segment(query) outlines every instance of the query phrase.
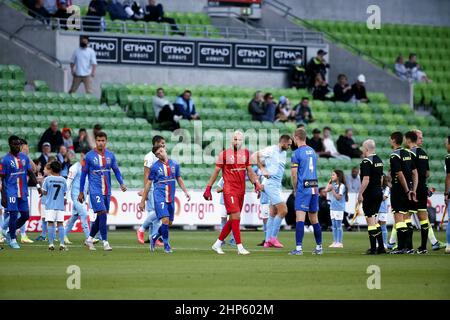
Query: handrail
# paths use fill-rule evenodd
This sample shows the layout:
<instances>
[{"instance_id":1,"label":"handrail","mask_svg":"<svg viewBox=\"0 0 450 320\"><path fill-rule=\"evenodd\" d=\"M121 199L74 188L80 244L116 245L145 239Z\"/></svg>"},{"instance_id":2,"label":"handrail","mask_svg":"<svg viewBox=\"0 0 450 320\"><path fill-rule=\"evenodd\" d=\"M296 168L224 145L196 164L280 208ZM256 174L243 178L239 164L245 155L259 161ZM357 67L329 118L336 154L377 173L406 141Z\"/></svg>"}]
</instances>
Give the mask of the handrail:
<instances>
[{"instance_id":1,"label":"handrail","mask_svg":"<svg viewBox=\"0 0 450 320\"><path fill-rule=\"evenodd\" d=\"M289 17L292 19L300 21L304 25L308 28L317 30L321 32L331 39L335 42L342 44L348 47L352 50L356 52L360 56L364 56L372 60L381 66L384 71L388 66L385 62L377 58L376 58L362 50L354 46L348 42L321 28L295 15L290 12L292 8L286 5L278 0L265 0L264 3L270 5L276 9L285 13L284 17Z\"/></svg>"}]
</instances>

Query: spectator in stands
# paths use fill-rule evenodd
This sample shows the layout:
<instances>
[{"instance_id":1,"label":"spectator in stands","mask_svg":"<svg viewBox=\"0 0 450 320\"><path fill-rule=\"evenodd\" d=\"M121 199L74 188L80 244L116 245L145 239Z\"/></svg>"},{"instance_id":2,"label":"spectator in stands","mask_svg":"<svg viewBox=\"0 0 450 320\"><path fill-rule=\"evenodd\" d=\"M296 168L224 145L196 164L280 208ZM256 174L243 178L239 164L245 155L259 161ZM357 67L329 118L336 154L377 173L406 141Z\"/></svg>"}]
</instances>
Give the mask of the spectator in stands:
<instances>
[{"instance_id":1,"label":"spectator in stands","mask_svg":"<svg viewBox=\"0 0 450 320\"><path fill-rule=\"evenodd\" d=\"M405 63L405 67L411 75L413 80L417 82L424 82L428 83L432 82L427 76L425 72L422 71L420 66L417 62L417 55L413 53L410 53L409 58L409 60Z\"/></svg>"},{"instance_id":2,"label":"spectator in stands","mask_svg":"<svg viewBox=\"0 0 450 320\"><path fill-rule=\"evenodd\" d=\"M70 152L74 152L75 150L73 142L71 135L71 131L70 128L63 128L62 133L63 140L63 144L67 149Z\"/></svg>"},{"instance_id":3,"label":"spectator in stands","mask_svg":"<svg viewBox=\"0 0 450 320\"><path fill-rule=\"evenodd\" d=\"M94 149L96 147L95 138L98 133L102 131L102 129L103 129L101 125L97 123L98 124L95 124L91 133L87 132L87 138L89 145L90 149Z\"/></svg>"},{"instance_id":4,"label":"spectator in stands","mask_svg":"<svg viewBox=\"0 0 450 320\"><path fill-rule=\"evenodd\" d=\"M35 0L32 5L31 10L29 10L28 14L32 17L42 21L44 23L49 24L50 22L51 13L47 10L44 4L44 0ZM56 7L55 6L55 10L54 13L56 11Z\"/></svg>"},{"instance_id":5,"label":"spectator in stands","mask_svg":"<svg viewBox=\"0 0 450 320\"><path fill-rule=\"evenodd\" d=\"M312 93L314 101L315 100L320 100L324 101L326 100L330 100L331 89L329 88L328 84L324 79L320 73L318 73L315 78L314 85L312 89Z\"/></svg>"},{"instance_id":6,"label":"spectator in stands","mask_svg":"<svg viewBox=\"0 0 450 320\"><path fill-rule=\"evenodd\" d=\"M325 151L325 149L322 138L320 136L321 131L317 128L315 128L312 132L313 134L312 138L307 140L307 145L314 149L318 156L321 157L327 158L332 157L330 153Z\"/></svg>"},{"instance_id":7,"label":"spectator in stands","mask_svg":"<svg viewBox=\"0 0 450 320\"><path fill-rule=\"evenodd\" d=\"M249 103L248 108L249 112L252 116L252 120L255 121L262 121L261 117L265 115L266 112L264 102L263 95L261 91L256 91L254 97Z\"/></svg>"},{"instance_id":8,"label":"spectator in stands","mask_svg":"<svg viewBox=\"0 0 450 320\"><path fill-rule=\"evenodd\" d=\"M20 141L21 146L20 147L20 152L21 152L27 156L30 162L33 172L36 172L36 166L34 162L32 160L29 154L29 147L28 143L26 139L21 138Z\"/></svg>"},{"instance_id":9,"label":"spectator in stands","mask_svg":"<svg viewBox=\"0 0 450 320\"><path fill-rule=\"evenodd\" d=\"M73 79L71 87L68 93L73 93L77 91L81 83L84 84L86 93L93 93L92 84L92 78L95 77L97 63L95 51L92 48L88 47L89 42L88 37L82 35L80 42L80 47L75 50L72 55L71 60L70 66Z\"/></svg>"},{"instance_id":10,"label":"spectator in stands","mask_svg":"<svg viewBox=\"0 0 450 320\"><path fill-rule=\"evenodd\" d=\"M79 153L83 150L90 150L90 144L89 144L87 132L85 128L80 128L78 133L78 137L75 138L73 143L75 152L78 153Z\"/></svg>"},{"instance_id":11,"label":"spectator in stands","mask_svg":"<svg viewBox=\"0 0 450 320\"><path fill-rule=\"evenodd\" d=\"M57 10L57 5L56 0L43 0L42 5L43 3L43 6L50 15L53 15Z\"/></svg>"},{"instance_id":12,"label":"spectator in stands","mask_svg":"<svg viewBox=\"0 0 450 320\"><path fill-rule=\"evenodd\" d=\"M136 21L144 19L144 11L136 1L130 2L129 0L125 0L123 4L124 5L124 9L127 14L128 19L130 19Z\"/></svg>"},{"instance_id":13,"label":"spectator in stands","mask_svg":"<svg viewBox=\"0 0 450 320\"><path fill-rule=\"evenodd\" d=\"M348 128L346 130L344 135L340 135L340 136L337 141L337 148L338 152L351 158L360 158L362 157L362 153L358 146L353 139L353 133L352 129Z\"/></svg>"},{"instance_id":14,"label":"spectator in stands","mask_svg":"<svg viewBox=\"0 0 450 320\"><path fill-rule=\"evenodd\" d=\"M318 217L321 227L322 231L327 231L331 229L331 225L330 206L330 200L327 199L327 193L325 188L321 187L320 189L319 187L319 206Z\"/></svg>"},{"instance_id":15,"label":"spectator in stands","mask_svg":"<svg viewBox=\"0 0 450 320\"><path fill-rule=\"evenodd\" d=\"M54 18L58 18L59 19L59 23L62 29L67 30L67 20L71 15L71 13L68 13L67 10L67 4L66 0L59 0L57 4L58 5L57 10L53 16Z\"/></svg>"},{"instance_id":16,"label":"spectator in stands","mask_svg":"<svg viewBox=\"0 0 450 320\"><path fill-rule=\"evenodd\" d=\"M348 156L340 154L337 150L332 139L331 134L331 128L329 127L324 127L323 130L323 142L325 149L325 151L330 153L331 157L342 160L352 160Z\"/></svg>"},{"instance_id":17,"label":"spectator in stands","mask_svg":"<svg viewBox=\"0 0 450 320\"><path fill-rule=\"evenodd\" d=\"M326 79L327 68L330 68L330 66L327 62L324 57L327 53L327 52L321 49L317 51L317 55L310 60L306 66L306 74L308 79L308 83L309 83L308 87L311 88L314 86L315 80L317 74L321 74L322 78Z\"/></svg>"},{"instance_id":18,"label":"spectator in stands","mask_svg":"<svg viewBox=\"0 0 450 320\"><path fill-rule=\"evenodd\" d=\"M51 146L51 152L55 152L60 148L58 147L64 144L61 131L58 128L58 122L56 121L52 121L49 128L42 135L38 144L38 150L42 152L42 147L44 142L48 142Z\"/></svg>"},{"instance_id":19,"label":"spectator in stands","mask_svg":"<svg viewBox=\"0 0 450 320\"><path fill-rule=\"evenodd\" d=\"M97 32L104 31L105 27L104 26L105 22L104 21L104 17L107 12L107 7L108 5L105 0L92 0L89 4L87 14L87 18L83 20L84 31L88 31Z\"/></svg>"},{"instance_id":20,"label":"spectator in stands","mask_svg":"<svg viewBox=\"0 0 450 320\"><path fill-rule=\"evenodd\" d=\"M289 100L289 99L284 96L281 96L278 103L276 108L275 121L281 122L285 122L290 121L295 119L291 104Z\"/></svg>"},{"instance_id":21,"label":"spectator in stands","mask_svg":"<svg viewBox=\"0 0 450 320\"><path fill-rule=\"evenodd\" d=\"M181 32L178 27L175 20L172 18L166 17L164 16L164 12L162 4L156 4L156 0L148 0L148 4L145 9L145 18L144 16L145 21L153 21L159 23L166 23L170 24L170 25L172 32L181 35L185 35L184 32Z\"/></svg>"},{"instance_id":22,"label":"spectator in stands","mask_svg":"<svg viewBox=\"0 0 450 320\"><path fill-rule=\"evenodd\" d=\"M40 171L42 175L43 173L45 166L49 160L49 159L51 155L51 146L49 142L44 142L42 145L42 150L41 154L39 158L39 161L41 165L41 168Z\"/></svg>"},{"instance_id":23,"label":"spectator in stands","mask_svg":"<svg viewBox=\"0 0 450 320\"><path fill-rule=\"evenodd\" d=\"M347 78L344 74L339 74L337 80L337 82L333 89L334 93L334 100L337 101L347 102L351 99L353 95L352 88L349 84Z\"/></svg>"},{"instance_id":24,"label":"spectator in stands","mask_svg":"<svg viewBox=\"0 0 450 320\"><path fill-rule=\"evenodd\" d=\"M165 97L165 94L163 88L158 88L156 91L156 96L153 97L153 107L155 118L160 125L160 129L173 131L179 128L179 122L183 116L174 114L174 108L173 104L168 101Z\"/></svg>"},{"instance_id":25,"label":"spectator in stands","mask_svg":"<svg viewBox=\"0 0 450 320\"><path fill-rule=\"evenodd\" d=\"M125 12L124 8L120 2L116 1L112 0L114 1L109 1L106 8L108 13L109 13L111 20L124 20L128 19L127 13Z\"/></svg>"},{"instance_id":26,"label":"spectator in stands","mask_svg":"<svg viewBox=\"0 0 450 320\"><path fill-rule=\"evenodd\" d=\"M352 88L353 97L356 102L368 103L370 101L369 100L367 96L365 85L366 80L364 75L362 74L361 74L357 77L357 81L352 85L351 90Z\"/></svg>"},{"instance_id":27,"label":"spectator in stands","mask_svg":"<svg viewBox=\"0 0 450 320\"><path fill-rule=\"evenodd\" d=\"M309 98L307 97L302 97L301 102L300 100L299 104L294 107L295 119L297 124L303 123L304 124L308 124L315 121L315 120L312 114L311 108L309 104Z\"/></svg>"},{"instance_id":28,"label":"spectator in stands","mask_svg":"<svg viewBox=\"0 0 450 320\"><path fill-rule=\"evenodd\" d=\"M266 93L264 96L264 108L266 111L265 115L263 116L261 121L274 122L275 120L275 118L276 106L274 102L274 98L272 94L270 93Z\"/></svg>"},{"instance_id":29,"label":"spectator in stands","mask_svg":"<svg viewBox=\"0 0 450 320\"><path fill-rule=\"evenodd\" d=\"M298 89L301 88L306 88L307 86L307 81L306 72L303 61L303 58L301 54L298 54L293 62L289 67L288 72L289 87Z\"/></svg>"},{"instance_id":30,"label":"spectator in stands","mask_svg":"<svg viewBox=\"0 0 450 320\"><path fill-rule=\"evenodd\" d=\"M360 189L361 185L361 182L359 174L359 167L353 167L351 171L351 174L346 177L347 186L348 188L348 192L353 193L358 193Z\"/></svg>"},{"instance_id":31,"label":"spectator in stands","mask_svg":"<svg viewBox=\"0 0 450 320\"><path fill-rule=\"evenodd\" d=\"M199 120L200 118L196 111L194 102L191 97L192 94L190 90L185 90L182 95L178 96L175 102L175 114L183 117L183 119L194 120Z\"/></svg>"},{"instance_id":32,"label":"spectator in stands","mask_svg":"<svg viewBox=\"0 0 450 320\"><path fill-rule=\"evenodd\" d=\"M402 55L399 55L396 59L394 67L394 71L395 73L400 79L405 80L411 80L411 76L404 64L404 59Z\"/></svg>"},{"instance_id":33,"label":"spectator in stands","mask_svg":"<svg viewBox=\"0 0 450 320\"><path fill-rule=\"evenodd\" d=\"M67 178L69 169L71 165L71 163L69 153L67 149L63 144L62 146L60 146L58 154L56 156L58 162L60 162L62 167L61 174L64 178Z\"/></svg>"}]
</instances>

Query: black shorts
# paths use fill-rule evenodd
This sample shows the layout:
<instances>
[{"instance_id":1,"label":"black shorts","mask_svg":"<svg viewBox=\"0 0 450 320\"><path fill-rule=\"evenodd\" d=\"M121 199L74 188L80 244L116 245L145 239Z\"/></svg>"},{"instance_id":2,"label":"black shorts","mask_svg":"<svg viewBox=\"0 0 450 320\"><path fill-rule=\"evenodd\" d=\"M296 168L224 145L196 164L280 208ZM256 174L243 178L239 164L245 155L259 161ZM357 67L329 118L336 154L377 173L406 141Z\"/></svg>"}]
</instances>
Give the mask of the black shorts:
<instances>
[{"instance_id":1,"label":"black shorts","mask_svg":"<svg viewBox=\"0 0 450 320\"><path fill-rule=\"evenodd\" d=\"M418 211L427 211L428 191L429 190L425 187L419 187L418 186L416 195L417 201L418 202L410 201L410 206L409 210L417 212Z\"/></svg>"},{"instance_id":2,"label":"black shorts","mask_svg":"<svg viewBox=\"0 0 450 320\"><path fill-rule=\"evenodd\" d=\"M406 193L403 189L399 190L395 189L392 189L391 194L391 209L393 213L407 213L411 207L410 202Z\"/></svg>"},{"instance_id":3,"label":"black shorts","mask_svg":"<svg viewBox=\"0 0 450 320\"><path fill-rule=\"evenodd\" d=\"M380 207L383 200L383 195L381 191L381 190L378 192L365 192L363 195L363 201L362 205L364 213L366 217L371 217L375 215L379 212Z\"/></svg>"}]
</instances>

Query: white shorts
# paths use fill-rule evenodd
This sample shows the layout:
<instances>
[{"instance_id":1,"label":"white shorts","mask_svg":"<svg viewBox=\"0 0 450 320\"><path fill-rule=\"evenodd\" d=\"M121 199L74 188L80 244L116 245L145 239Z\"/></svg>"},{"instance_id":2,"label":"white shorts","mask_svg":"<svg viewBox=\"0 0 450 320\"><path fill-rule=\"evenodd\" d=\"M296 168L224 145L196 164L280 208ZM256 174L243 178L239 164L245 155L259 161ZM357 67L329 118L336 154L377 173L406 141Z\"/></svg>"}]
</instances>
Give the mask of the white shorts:
<instances>
[{"instance_id":1,"label":"white shorts","mask_svg":"<svg viewBox=\"0 0 450 320\"><path fill-rule=\"evenodd\" d=\"M45 213L45 218L46 222L64 222L64 219L65 211L57 210L46 210Z\"/></svg>"},{"instance_id":2,"label":"white shorts","mask_svg":"<svg viewBox=\"0 0 450 320\"><path fill-rule=\"evenodd\" d=\"M330 213L331 219L339 220L343 220L344 212L345 211L340 211L330 210Z\"/></svg>"},{"instance_id":3,"label":"white shorts","mask_svg":"<svg viewBox=\"0 0 450 320\"><path fill-rule=\"evenodd\" d=\"M218 207L220 208L219 210L221 218L227 218L228 216L225 205L223 204L222 204Z\"/></svg>"},{"instance_id":4,"label":"white shorts","mask_svg":"<svg viewBox=\"0 0 450 320\"><path fill-rule=\"evenodd\" d=\"M378 221L388 222L387 221L387 213L378 213Z\"/></svg>"},{"instance_id":5,"label":"white shorts","mask_svg":"<svg viewBox=\"0 0 450 320\"><path fill-rule=\"evenodd\" d=\"M267 219L269 217L270 211L270 204L261 204L260 206L261 210L261 214L260 215L261 219Z\"/></svg>"}]
</instances>

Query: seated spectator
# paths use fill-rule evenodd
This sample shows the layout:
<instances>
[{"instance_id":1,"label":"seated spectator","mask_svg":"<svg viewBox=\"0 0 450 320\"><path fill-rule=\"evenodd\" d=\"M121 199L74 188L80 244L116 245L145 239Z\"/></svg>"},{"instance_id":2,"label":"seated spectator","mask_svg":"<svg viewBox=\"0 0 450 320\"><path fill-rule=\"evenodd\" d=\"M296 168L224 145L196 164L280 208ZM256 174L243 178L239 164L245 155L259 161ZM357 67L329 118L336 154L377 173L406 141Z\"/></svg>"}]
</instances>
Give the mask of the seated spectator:
<instances>
[{"instance_id":1,"label":"seated spectator","mask_svg":"<svg viewBox=\"0 0 450 320\"><path fill-rule=\"evenodd\" d=\"M266 104L266 99L264 99L267 95L267 94L263 97L262 92L260 91L256 91L255 94L254 98L249 102L248 107L248 111L252 116L252 120L255 121L269 121L273 122L275 117L275 110L271 111L272 110L266 108L271 105ZM271 117L272 114L272 119Z\"/></svg>"},{"instance_id":2,"label":"seated spectator","mask_svg":"<svg viewBox=\"0 0 450 320\"><path fill-rule=\"evenodd\" d=\"M278 103L276 108L275 121L281 122L285 122L289 121L294 120L294 113L290 102L289 99L284 96L281 96Z\"/></svg>"},{"instance_id":3,"label":"seated spectator","mask_svg":"<svg viewBox=\"0 0 450 320\"><path fill-rule=\"evenodd\" d=\"M422 71L420 66L417 62L417 55L413 53L412 52L409 56L409 60L405 63L405 67L411 74L413 80L417 82L424 82L428 83L432 82L427 76L425 72Z\"/></svg>"},{"instance_id":4,"label":"seated spectator","mask_svg":"<svg viewBox=\"0 0 450 320\"><path fill-rule=\"evenodd\" d=\"M153 107L154 113L158 123L159 123L162 130L168 130L172 131L178 129L179 125L178 123L182 116L174 114L174 107L172 103L165 99L165 94L163 88L158 88L156 92L156 96L153 97Z\"/></svg>"},{"instance_id":5,"label":"seated spectator","mask_svg":"<svg viewBox=\"0 0 450 320\"><path fill-rule=\"evenodd\" d=\"M340 154L337 150L332 139L331 134L331 128L327 127L323 127L323 142L325 149L325 151L329 153L331 157L342 160L352 160L348 156Z\"/></svg>"},{"instance_id":6,"label":"seated spectator","mask_svg":"<svg viewBox=\"0 0 450 320\"><path fill-rule=\"evenodd\" d=\"M54 18L58 18L59 19L59 23L62 29L67 30L67 20L71 15L71 14L67 12L67 4L66 0L59 0L57 10L53 16Z\"/></svg>"},{"instance_id":7,"label":"seated spectator","mask_svg":"<svg viewBox=\"0 0 450 320\"><path fill-rule=\"evenodd\" d=\"M309 98L307 97L302 97L302 98L299 104L294 107L295 119L297 123L297 124L302 123L307 124L315 121L312 114L311 108L309 105Z\"/></svg>"},{"instance_id":8,"label":"seated spectator","mask_svg":"<svg viewBox=\"0 0 450 320\"><path fill-rule=\"evenodd\" d=\"M104 31L106 28L104 18L107 12L107 7L108 5L105 0L91 0L88 7L87 17L83 21L84 30L87 31L97 32Z\"/></svg>"},{"instance_id":9,"label":"seated spectator","mask_svg":"<svg viewBox=\"0 0 450 320\"><path fill-rule=\"evenodd\" d=\"M334 101L338 101L347 102L352 98L353 94L351 86L348 83L347 77L343 74L339 74L341 75L338 75L337 82L333 89L334 93Z\"/></svg>"},{"instance_id":10,"label":"seated spectator","mask_svg":"<svg viewBox=\"0 0 450 320\"><path fill-rule=\"evenodd\" d=\"M327 62L324 57L327 53L327 52L321 49L317 51L317 55L310 60L306 66L306 73L308 80L308 87L311 88L314 86L315 80L317 74L321 74L322 78L326 79L327 68L330 68L330 66Z\"/></svg>"},{"instance_id":11,"label":"seated spectator","mask_svg":"<svg viewBox=\"0 0 450 320\"><path fill-rule=\"evenodd\" d=\"M70 152L74 152L75 150L73 142L71 135L71 132L70 128L63 128L62 132L63 140L63 144L67 149Z\"/></svg>"},{"instance_id":12,"label":"seated spectator","mask_svg":"<svg viewBox=\"0 0 450 320\"><path fill-rule=\"evenodd\" d=\"M312 89L312 93L314 101L315 100L320 100L324 101L327 100L331 100L331 90L328 85L326 81L325 81L320 73L316 74L314 85Z\"/></svg>"},{"instance_id":13,"label":"seated spectator","mask_svg":"<svg viewBox=\"0 0 450 320\"><path fill-rule=\"evenodd\" d=\"M399 55L396 60L395 62L394 69L395 74L401 79L404 80L409 80L411 79L411 75L406 68L404 64L404 60L403 56Z\"/></svg>"},{"instance_id":14,"label":"seated spectator","mask_svg":"<svg viewBox=\"0 0 450 320\"><path fill-rule=\"evenodd\" d=\"M353 139L353 133L352 129L346 129L345 134L340 136L337 141L337 148L338 152L351 158L360 158L362 157L362 153L358 146Z\"/></svg>"},{"instance_id":15,"label":"seated spectator","mask_svg":"<svg viewBox=\"0 0 450 320\"><path fill-rule=\"evenodd\" d=\"M348 192L353 193L359 193L361 185L361 182L359 174L359 167L353 167L351 171L351 174L346 177L347 186L348 188Z\"/></svg>"},{"instance_id":16,"label":"seated spectator","mask_svg":"<svg viewBox=\"0 0 450 320\"><path fill-rule=\"evenodd\" d=\"M288 75L289 87L298 89L301 88L305 88L307 87L307 83L306 72L303 62L302 55L298 54L293 62L289 67L288 71Z\"/></svg>"},{"instance_id":17,"label":"seated spectator","mask_svg":"<svg viewBox=\"0 0 450 320\"><path fill-rule=\"evenodd\" d=\"M107 5L107 11L110 15L111 20L127 20L128 16L124 9L123 5L120 2L116 1L109 1Z\"/></svg>"},{"instance_id":18,"label":"seated spectator","mask_svg":"<svg viewBox=\"0 0 450 320\"><path fill-rule=\"evenodd\" d=\"M128 19L134 20L135 21L142 20L144 17L144 11L136 1L133 1L131 4L129 0L125 0L123 6L124 4L124 9L127 14Z\"/></svg>"},{"instance_id":19,"label":"seated spectator","mask_svg":"<svg viewBox=\"0 0 450 320\"><path fill-rule=\"evenodd\" d=\"M60 146L58 154L56 156L58 162L60 162L62 167L61 174L64 178L67 178L70 166L71 166L71 162L69 157L69 153L67 149L63 144L62 146Z\"/></svg>"},{"instance_id":20,"label":"seated spectator","mask_svg":"<svg viewBox=\"0 0 450 320\"><path fill-rule=\"evenodd\" d=\"M356 82L351 87L353 95L354 95L354 99L358 102L368 103L369 101L368 97L367 96L365 85L366 80L364 75L361 73L358 77Z\"/></svg>"},{"instance_id":21,"label":"seated spectator","mask_svg":"<svg viewBox=\"0 0 450 320\"><path fill-rule=\"evenodd\" d=\"M172 32L180 35L184 35L184 32L181 32L178 27L174 19L172 18L166 17L164 16L164 12L162 4L156 4L156 0L148 0L148 4L145 9L145 15L144 17L145 21L153 21L159 23L166 23L170 24L170 25Z\"/></svg>"},{"instance_id":22,"label":"seated spectator","mask_svg":"<svg viewBox=\"0 0 450 320\"><path fill-rule=\"evenodd\" d=\"M56 0L43 0L42 4L43 6L50 15L54 15L54 14L57 10L58 9Z\"/></svg>"},{"instance_id":23,"label":"seated spectator","mask_svg":"<svg viewBox=\"0 0 450 320\"><path fill-rule=\"evenodd\" d=\"M35 0L30 11L27 13L32 17L42 21L44 23L49 24L50 22L51 13L44 7L44 1L42 0ZM55 11L53 12L56 12L56 1L55 4Z\"/></svg>"},{"instance_id":24,"label":"seated spectator","mask_svg":"<svg viewBox=\"0 0 450 320\"><path fill-rule=\"evenodd\" d=\"M175 102L175 114L177 115L181 115L184 119L193 120L197 120L201 118L199 116L196 112L195 105L191 97L191 95L192 95L190 90L185 90L182 95L178 96Z\"/></svg>"},{"instance_id":25,"label":"seated spectator","mask_svg":"<svg viewBox=\"0 0 450 320\"><path fill-rule=\"evenodd\" d=\"M41 168L40 171L42 175L45 167L45 166L49 160L49 159L51 155L51 146L49 142L44 142L42 145L42 151L40 156L38 159L41 165Z\"/></svg>"},{"instance_id":26,"label":"seated spectator","mask_svg":"<svg viewBox=\"0 0 450 320\"><path fill-rule=\"evenodd\" d=\"M320 136L321 131L319 129L315 128L312 132L313 134L312 138L307 140L307 145L314 149L318 156L327 158L332 157L330 153L325 151L325 149L322 138Z\"/></svg>"},{"instance_id":27,"label":"seated spectator","mask_svg":"<svg viewBox=\"0 0 450 320\"><path fill-rule=\"evenodd\" d=\"M78 137L75 138L73 143L75 152L78 153L79 153L83 150L89 150L91 149L88 140L87 132L85 128L80 128L82 129L79 129Z\"/></svg>"},{"instance_id":28,"label":"seated spectator","mask_svg":"<svg viewBox=\"0 0 450 320\"><path fill-rule=\"evenodd\" d=\"M275 120L275 115L276 107L274 101L273 95L270 93L266 93L264 96L264 100L263 105L264 103L264 108L266 111L266 112L261 119L261 121L274 122Z\"/></svg>"},{"instance_id":29,"label":"seated spectator","mask_svg":"<svg viewBox=\"0 0 450 320\"><path fill-rule=\"evenodd\" d=\"M49 128L42 135L38 144L38 151L42 151L42 146L44 142L48 142L51 146L51 152L56 152L60 148L58 147L64 144L61 131L58 128L58 122L56 121L52 121Z\"/></svg>"}]
</instances>

